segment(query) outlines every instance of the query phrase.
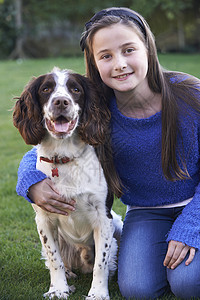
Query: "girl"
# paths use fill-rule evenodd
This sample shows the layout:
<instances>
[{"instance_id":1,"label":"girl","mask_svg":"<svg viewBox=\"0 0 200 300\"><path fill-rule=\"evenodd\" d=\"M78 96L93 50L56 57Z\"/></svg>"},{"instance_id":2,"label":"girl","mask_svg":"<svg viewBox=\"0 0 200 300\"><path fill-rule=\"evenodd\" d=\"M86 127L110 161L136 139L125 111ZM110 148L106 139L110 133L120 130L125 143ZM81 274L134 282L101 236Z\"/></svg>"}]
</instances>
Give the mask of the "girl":
<instances>
[{"instance_id":1,"label":"girl","mask_svg":"<svg viewBox=\"0 0 200 300\"><path fill-rule=\"evenodd\" d=\"M127 213L125 218L119 253L118 280L121 293L126 299L133 298L156 298L163 295L170 287L175 296L185 299L200 296L200 213L200 167L199 163L200 97L200 81L196 78L186 74L175 72L166 72L159 64L153 35L144 19L137 12L124 8L111 8L98 12L86 25L86 30L81 37L81 46L85 53L87 75L103 92L106 101L111 113L111 137L110 141L113 151L114 162L122 183L123 194L121 198L122 202L127 205ZM64 208L74 210L74 201L63 199L54 188L50 180L45 178L44 174L35 169L36 154L34 149L23 158L20 165L17 191L21 195L50 211L64 214ZM26 188L30 189L27 197Z\"/></svg>"}]
</instances>

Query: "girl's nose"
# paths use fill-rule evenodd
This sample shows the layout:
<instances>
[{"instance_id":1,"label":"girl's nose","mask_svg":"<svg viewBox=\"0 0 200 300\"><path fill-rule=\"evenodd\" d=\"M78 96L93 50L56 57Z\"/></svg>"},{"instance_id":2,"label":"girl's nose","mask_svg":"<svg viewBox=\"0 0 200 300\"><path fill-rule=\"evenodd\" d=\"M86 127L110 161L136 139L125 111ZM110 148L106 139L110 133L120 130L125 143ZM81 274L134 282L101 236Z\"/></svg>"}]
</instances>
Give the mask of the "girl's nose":
<instances>
[{"instance_id":1,"label":"girl's nose","mask_svg":"<svg viewBox=\"0 0 200 300\"><path fill-rule=\"evenodd\" d=\"M115 64L114 67L115 71L121 71L127 68L126 58L125 60L125 58L121 56L117 56L115 60Z\"/></svg>"}]
</instances>

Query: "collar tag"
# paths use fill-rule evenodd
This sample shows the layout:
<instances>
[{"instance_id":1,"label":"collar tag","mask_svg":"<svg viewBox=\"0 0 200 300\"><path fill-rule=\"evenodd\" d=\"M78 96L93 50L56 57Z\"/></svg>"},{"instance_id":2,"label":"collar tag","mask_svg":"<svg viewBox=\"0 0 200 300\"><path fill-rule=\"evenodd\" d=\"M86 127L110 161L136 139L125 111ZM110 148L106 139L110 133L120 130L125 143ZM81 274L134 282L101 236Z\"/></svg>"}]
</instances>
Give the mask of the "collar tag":
<instances>
[{"instance_id":1,"label":"collar tag","mask_svg":"<svg viewBox=\"0 0 200 300\"><path fill-rule=\"evenodd\" d=\"M59 177L58 170L58 168L52 168L51 172L52 170L52 177L56 177L54 176Z\"/></svg>"}]
</instances>

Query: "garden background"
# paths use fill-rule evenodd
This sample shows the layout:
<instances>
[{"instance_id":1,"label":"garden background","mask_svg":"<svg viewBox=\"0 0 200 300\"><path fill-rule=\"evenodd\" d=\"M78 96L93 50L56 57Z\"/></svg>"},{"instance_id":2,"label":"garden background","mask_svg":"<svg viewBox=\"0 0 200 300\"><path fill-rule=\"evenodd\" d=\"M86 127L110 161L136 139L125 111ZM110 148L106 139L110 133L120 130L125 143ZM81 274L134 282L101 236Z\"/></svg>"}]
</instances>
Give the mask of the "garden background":
<instances>
[{"instance_id":1,"label":"garden background","mask_svg":"<svg viewBox=\"0 0 200 300\"><path fill-rule=\"evenodd\" d=\"M4 1L0 0L0 143L1 147L0 156L1 165L0 170L0 300L38 300L43 299L42 294L48 290L49 284L49 272L46 270L40 254L41 247L34 220L34 213L30 204L22 198L16 195L15 189L17 178L17 171L19 163L24 153L32 147L26 145L17 131L12 124L12 108L15 102L14 98L20 95L24 87L31 77L46 73L55 66L71 69L82 74L85 72L83 55L79 49L78 41L85 21L99 9L112 6L126 6L141 12L146 17L159 41L159 58L162 65L169 70L177 70L189 73L200 78L200 37L198 33L200 28L199 1L190 0L172 1L168 0L110 1L86 1L80 0L76 1L46 0L37 1L29 0ZM78 273L78 278L69 282L76 286L76 292L69 298L74 300L83 299L83 295L87 295L91 280L91 275L82 275ZM109 285L112 299L123 299L119 292L115 276ZM115 211L124 217L126 208L117 200L114 205ZM168 294L163 299L175 299L172 294Z\"/></svg>"}]
</instances>

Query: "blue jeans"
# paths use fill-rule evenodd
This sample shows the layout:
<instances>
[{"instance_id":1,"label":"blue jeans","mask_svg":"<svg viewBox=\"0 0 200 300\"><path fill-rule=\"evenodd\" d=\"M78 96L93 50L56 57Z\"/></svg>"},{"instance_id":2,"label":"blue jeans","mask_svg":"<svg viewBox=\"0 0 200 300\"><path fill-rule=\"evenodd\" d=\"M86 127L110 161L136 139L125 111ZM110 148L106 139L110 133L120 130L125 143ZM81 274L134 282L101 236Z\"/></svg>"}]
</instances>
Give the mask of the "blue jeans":
<instances>
[{"instance_id":1,"label":"blue jeans","mask_svg":"<svg viewBox=\"0 0 200 300\"><path fill-rule=\"evenodd\" d=\"M154 299L162 295L170 288L174 295L183 299L188 299L192 297L200 297L200 251L197 250L194 258L192 262L189 266L185 266L185 260L174 270L168 269L162 265L166 254L168 245L166 241L166 237L176 218L182 211L183 207L176 208L152 209L144 209L132 210L127 213L122 234L119 254L118 273L118 282L121 293L126 299L136 298L137 299Z\"/></svg>"}]
</instances>

